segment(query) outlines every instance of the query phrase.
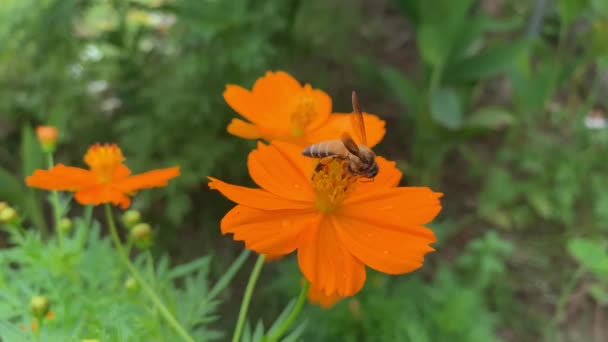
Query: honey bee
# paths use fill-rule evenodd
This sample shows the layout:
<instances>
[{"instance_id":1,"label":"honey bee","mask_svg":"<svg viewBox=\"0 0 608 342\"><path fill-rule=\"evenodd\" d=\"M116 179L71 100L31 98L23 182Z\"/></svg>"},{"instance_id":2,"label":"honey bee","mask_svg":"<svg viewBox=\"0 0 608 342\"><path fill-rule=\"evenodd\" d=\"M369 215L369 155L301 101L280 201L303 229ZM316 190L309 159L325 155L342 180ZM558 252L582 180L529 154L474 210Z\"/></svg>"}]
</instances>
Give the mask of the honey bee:
<instances>
[{"instance_id":1,"label":"honey bee","mask_svg":"<svg viewBox=\"0 0 608 342\"><path fill-rule=\"evenodd\" d=\"M348 132L344 132L340 140L332 140L320 142L307 147L301 152L305 156L321 159L315 168L318 171L333 159L338 158L347 162L346 170L352 174L373 179L377 174L379 170L378 166L375 160L375 154L367 145L366 134L363 115L361 110L356 92L352 91L352 99L353 113L351 116L351 122L353 127L353 131L358 137L359 145L355 142Z\"/></svg>"}]
</instances>

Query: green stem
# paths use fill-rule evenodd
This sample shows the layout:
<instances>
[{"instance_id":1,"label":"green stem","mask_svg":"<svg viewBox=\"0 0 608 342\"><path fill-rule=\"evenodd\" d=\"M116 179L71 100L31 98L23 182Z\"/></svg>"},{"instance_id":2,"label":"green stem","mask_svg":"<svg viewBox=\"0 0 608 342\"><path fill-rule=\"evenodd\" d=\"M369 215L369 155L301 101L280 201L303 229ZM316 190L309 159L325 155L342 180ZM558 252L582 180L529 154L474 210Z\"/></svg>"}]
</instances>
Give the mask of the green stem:
<instances>
[{"instance_id":1,"label":"green stem","mask_svg":"<svg viewBox=\"0 0 608 342\"><path fill-rule=\"evenodd\" d=\"M115 246L122 261L129 270L131 274L149 297L150 299L160 312L165 319L185 341L194 342L194 340L184 329L169 310L167 308L152 288L148 285L125 253L123 246L118 235L112 212L111 206L107 203L105 206L106 217Z\"/></svg>"},{"instance_id":2,"label":"green stem","mask_svg":"<svg viewBox=\"0 0 608 342\"><path fill-rule=\"evenodd\" d=\"M61 248L63 244L63 233L59 227L59 222L61 218L60 208L59 193L54 189L51 193L51 204L53 208L54 227L58 237L58 243ZM47 164L49 169L53 167L54 165L53 153L48 151L47 156Z\"/></svg>"},{"instance_id":3,"label":"green stem","mask_svg":"<svg viewBox=\"0 0 608 342\"><path fill-rule=\"evenodd\" d=\"M247 311L250 303L255 285L260 274L264 264L265 256L266 255L260 254L255 264L249 279L244 296L240 309L238 318L233 337L231 342L239 342L244 326L246 318Z\"/></svg>"},{"instance_id":4,"label":"green stem","mask_svg":"<svg viewBox=\"0 0 608 342\"><path fill-rule=\"evenodd\" d=\"M154 262L153 261L152 255L149 249L146 252L146 261L151 284L154 286L155 278Z\"/></svg>"},{"instance_id":5,"label":"green stem","mask_svg":"<svg viewBox=\"0 0 608 342\"><path fill-rule=\"evenodd\" d=\"M571 294L578 282L585 272L583 268L579 267L573 274L571 278L562 291L559 298L557 303L556 310L554 318L554 323L557 325L563 320L564 312L566 308L566 305Z\"/></svg>"},{"instance_id":6,"label":"green stem","mask_svg":"<svg viewBox=\"0 0 608 342\"><path fill-rule=\"evenodd\" d=\"M287 318L279 328L277 332L268 339L268 342L274 342L279 340L285 332L289 329L296 319L301 311L306 301L307 294L310 284L309 282L305 280L293 310L291 312Z\"/></svg>"}]
</instances>

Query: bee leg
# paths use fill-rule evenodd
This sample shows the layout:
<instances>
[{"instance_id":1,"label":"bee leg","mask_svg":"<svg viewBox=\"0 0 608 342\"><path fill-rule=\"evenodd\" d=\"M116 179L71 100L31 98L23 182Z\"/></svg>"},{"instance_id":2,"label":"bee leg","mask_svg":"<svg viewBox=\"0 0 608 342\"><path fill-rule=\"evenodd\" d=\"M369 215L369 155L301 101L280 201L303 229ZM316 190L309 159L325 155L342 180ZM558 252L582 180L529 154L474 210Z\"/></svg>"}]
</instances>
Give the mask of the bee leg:
<instances>
[{"instance_id":1,"label":"bee leg","mask_svg":"<svg viewBox=\"0 0 608 342\"><path fill-rule=\"evenodd\" d=\"M325 166L331 162L334 158L333 156L328 156L330 157L320 158L315 168L315 172L318 172L322 170Z\"/></svg>"}]
</instances>

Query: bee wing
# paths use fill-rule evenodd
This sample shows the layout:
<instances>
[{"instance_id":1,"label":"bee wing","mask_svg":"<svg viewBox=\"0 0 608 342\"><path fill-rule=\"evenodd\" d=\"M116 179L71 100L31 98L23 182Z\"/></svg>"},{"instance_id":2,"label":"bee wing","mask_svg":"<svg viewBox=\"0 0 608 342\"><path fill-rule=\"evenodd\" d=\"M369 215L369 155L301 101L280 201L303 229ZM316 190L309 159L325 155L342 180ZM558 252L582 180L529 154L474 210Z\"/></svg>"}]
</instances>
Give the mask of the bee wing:
<instances>
[{"instance_id":1,"label":"bee wing","mask_svg":"<svg viewBox=\"0 0 608 342\"><path fill-rule=\"evenodd\" d=\"M342 142L348 151L354 155L360 158L361 158L360 150L359 149L356 143L350 135L349 133L345 132L344 131L341 138Z\"/></svg>"},{"instance_id":2,"label":"bee wing","mask_svg":"<svg viewBox=\"0 0 608 342\"><path fill-rule=\"evenodd\" d=\"M367 146L367 140L365 128L364 119L362 112L360 108L358 97L354 90L352 93L352 99L353 113L351 116L351 122L354 134L360 143Z\"/></svg>"}]
</instances>

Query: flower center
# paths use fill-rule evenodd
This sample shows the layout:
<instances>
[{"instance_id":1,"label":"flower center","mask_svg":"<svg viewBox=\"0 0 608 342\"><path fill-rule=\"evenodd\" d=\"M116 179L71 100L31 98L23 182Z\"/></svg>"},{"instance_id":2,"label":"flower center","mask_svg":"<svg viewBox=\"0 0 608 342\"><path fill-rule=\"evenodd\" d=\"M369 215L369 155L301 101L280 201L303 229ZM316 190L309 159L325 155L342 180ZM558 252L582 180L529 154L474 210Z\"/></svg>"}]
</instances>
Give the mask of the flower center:
<instances>
[{"instance_id":1,"label":"flower center","mask_svg":"<svg viewBox=\"0 0 608 342\"><path fill-rule=\"evenodd\" d=\"M317 114L316 107L314 99L308 96L300 96L294 101L293 110L290 116L292 127L292 135L295 137L301 137L305 134L305 129L313 120Z\"/></svg>"},{"instance_id":2,"label":"flower center","mask_svg":"<svg viewBox=\"0 0 608 342\"><path fill-rule=\"evenodd\" d=\"M315 171L312 178L313 188L316 194L316 200L315 204L317 209L324 213L330 213L337 209L343 201L356 187L356 180L360 177L350 174L347 170L348 161L336 158L332 158L329 162L324 164L318 171Z\"/></svg>"},{"instance_id":3,"label":"flower center","mask_svg":"<svg viewBox=\"0 0 608 342\"><path fill-rule=\"evenodd\" d=\"M117 145L113 144L103 144L105 145L96 144L91 146L85 155L84 160L91 170L93 172L97 175L99 181L104 183L111 182L116 169L125 159Z\"/></svg>"}]
</instances>

